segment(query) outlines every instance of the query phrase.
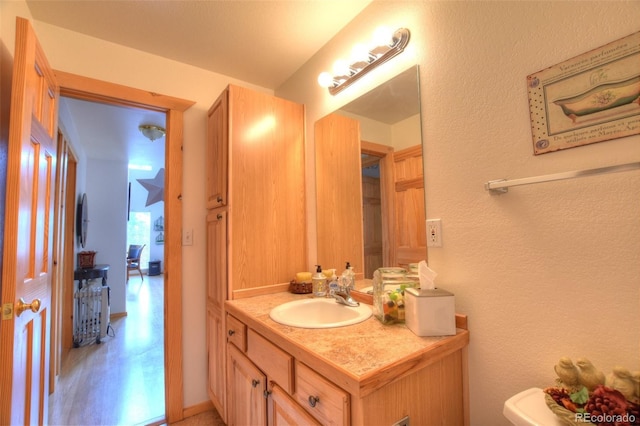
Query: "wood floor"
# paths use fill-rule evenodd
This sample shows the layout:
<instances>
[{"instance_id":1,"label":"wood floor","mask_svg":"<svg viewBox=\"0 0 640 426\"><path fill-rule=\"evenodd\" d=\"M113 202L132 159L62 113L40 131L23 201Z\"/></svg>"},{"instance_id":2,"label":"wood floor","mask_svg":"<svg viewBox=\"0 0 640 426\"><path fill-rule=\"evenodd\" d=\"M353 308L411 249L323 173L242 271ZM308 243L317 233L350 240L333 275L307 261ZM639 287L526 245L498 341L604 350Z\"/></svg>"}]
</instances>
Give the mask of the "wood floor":
<instances>
[{"instance_id":1,"label":"wood floor","mask_svg":"<svg viewBox=\"0 0 640 426\"><path fill-rule=\"evenodd\" d=\"M49 412L49 425L132 425L145 424L164 417L164 392L163 293L163 275L144 277L144 281L133 274L127 286L127 316L112 320L113 337L106 337L100 343L72 349L60 375L56 390L50 397Z\"/></svg>"}]
</instances>

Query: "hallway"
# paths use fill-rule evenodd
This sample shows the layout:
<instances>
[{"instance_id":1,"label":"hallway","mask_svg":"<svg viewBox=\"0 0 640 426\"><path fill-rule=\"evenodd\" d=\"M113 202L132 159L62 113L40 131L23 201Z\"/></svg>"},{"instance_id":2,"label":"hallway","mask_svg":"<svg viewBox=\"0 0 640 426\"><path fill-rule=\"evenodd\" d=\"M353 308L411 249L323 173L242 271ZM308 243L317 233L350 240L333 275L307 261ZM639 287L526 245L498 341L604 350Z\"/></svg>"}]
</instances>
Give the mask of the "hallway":
<instances>
[{"instance_id":1,"label":"hallway","mask_svg":"<svg viewBox=\"0 0 640 426\"><path fill-rule=\"evenodd\" d=\"M126 425L147 424L164 416L164 384L163 301L164 286L163 275L145 276L143 281L133 273L127 287L127 316L114 319L111 324L113 331L100 343L72 349L60 375L56 390L50 397L49 408L49 425Z\"/></svg>"}]
</instances>

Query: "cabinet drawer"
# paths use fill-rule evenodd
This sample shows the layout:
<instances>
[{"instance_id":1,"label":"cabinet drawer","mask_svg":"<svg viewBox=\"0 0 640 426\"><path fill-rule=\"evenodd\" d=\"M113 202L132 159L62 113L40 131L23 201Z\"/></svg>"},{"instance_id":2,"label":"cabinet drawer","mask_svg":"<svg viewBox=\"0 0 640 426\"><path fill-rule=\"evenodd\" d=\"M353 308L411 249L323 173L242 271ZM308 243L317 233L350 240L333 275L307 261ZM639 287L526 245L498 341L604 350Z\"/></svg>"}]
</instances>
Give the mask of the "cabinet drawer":
<instances>
[{"instance_id":1,"label":"cabinet drawer","mask_svg":"<svg viewBox=\"0 0 640 426\"><path fill-rule=\"evenodd\" d=\"M271 393L268 404L268 416L270 425L295 425L318 426L323 426L319 422L298 404L283 389L273 382L270 382Z\"/></svg>"},{"instance_id":2,"label":"cabinet drawer","mask_svg":"<svg viewBox=\"0 0 640 426\"><path fill-rule=\"evenodd\" d=\"M343 390L321 376L302 363L296 362L296 369L295 378L296 388L295 397L296 401L317 419L323 425L350 425L350 395Z\"/></svg>"},{"instance_id":3,"label":"cabinet drawer","mask_svg":"<svg viewBox=\"0 0 640 426\"><path fill-rule=\"evenodd\" d=\"M247 335L247 355L269 378L280 386L291 395L293 391L293 360L292 356L282 350L254 331L249 329Z\"/></svg>"},{"instance_id":4,"label":"cabinet drawer","mask_svg":"<svg viewBox=\"0 0 640 426\"><path fill-rule=\"evenodd\" d=\"M247 348L246 329L246 325L236 318L230 315L227 315L227 338L228 342L232 343L239 349L243 352L246 352Z\"/></svg>"}]
</instances>

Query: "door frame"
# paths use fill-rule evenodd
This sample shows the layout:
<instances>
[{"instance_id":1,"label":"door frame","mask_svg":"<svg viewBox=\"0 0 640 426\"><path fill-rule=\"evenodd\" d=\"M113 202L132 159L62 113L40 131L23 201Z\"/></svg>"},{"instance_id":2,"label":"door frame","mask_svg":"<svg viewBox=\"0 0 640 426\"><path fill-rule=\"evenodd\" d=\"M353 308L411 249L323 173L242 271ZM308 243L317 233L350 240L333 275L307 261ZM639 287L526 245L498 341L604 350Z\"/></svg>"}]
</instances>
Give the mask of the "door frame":
<instances>
[{"instance_id":1,"label":"door frame","mask_svg":"<svg viewBox=\"0 0 640 426\"><path fill-rule=\"evenodd\" d=\"M71 147L64 131L58 125L57 138L57 160L58 166L56 174L54 206L53 269L51 288L51 344L49 388L50 393L55 392L57 377L60 373L61 367L73 344L73 332L72 328L73 312L73 289L63 284L73 282L73 263L65 260L74 258L74 243L73 232L67 231L74 229L75 223L77 164L77 156Z\"/></svg>"},{"instance_id":2,"label":"door frame","mask_svg":"<svg viewBox=\"0 0 640 426\"><path fill-rule=\"evenodd\" d=\"M164 372L165 394L165 415L167 423L173 423L184 419L183 408L182 316L182 257L181 238L182 216L182 177L183 159L182 155L183 125L183 113L192 106L195 102L94 79L57 70L53 70L60 87L60 96L123 107L139 108L166 113L165 158L165 181L164 214L165 218L164 285Z\"/></svg>"}]
</instances>

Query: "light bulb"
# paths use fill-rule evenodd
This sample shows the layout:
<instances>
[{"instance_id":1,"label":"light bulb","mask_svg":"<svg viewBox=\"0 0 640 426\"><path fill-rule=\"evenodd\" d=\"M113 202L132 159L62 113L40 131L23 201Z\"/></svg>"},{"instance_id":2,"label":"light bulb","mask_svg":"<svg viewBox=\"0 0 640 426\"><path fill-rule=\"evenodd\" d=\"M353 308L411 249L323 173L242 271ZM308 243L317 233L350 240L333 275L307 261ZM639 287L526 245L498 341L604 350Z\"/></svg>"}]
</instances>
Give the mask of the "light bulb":
<instances>
[{"instance_id":1,"label":"light bulb","mask_svg":"<svg viewBox=\"0 0 640 426\"><path fill-rule=\"evenodd\" d=\"M325 71L325 72L320 73L318 77L318 82L321 87L329 87L333 85L333 77L330 73Z\"/></svg>"},{"instance_id":2,"label":"light bulb","mask_svg":"<svg viewBox=\"0 0 640 426\"><path fill-rule=\"evenodd\" d=\"M351 55L351 59L353 63L369 62L370 57L369 50L367 46L362 43L358 43L352 48Z\"/></svg>"},{"instance_id":3,"label":"light bulb","mask_svg":"<svg viewBox=\"0 0 640 426\"><path fill-rule=\"evenodd\" d=\"M349 76L350 74L350 69L349 65L347 61L342 59L337 59L339 60L336 60L333 66L333 72L335 76Z\"/></svg>"},{"instance_id":4,"label":"light bulb","mask_svg":"<svg viewBox=\"0 0 640 426\"><path fill-rule=\"evenodd\" d=\"M374 32L373 37L373 43L375 47L384 46L391 46L393 43L393 33L389 27L382 26L377 28Z\"/></svg>"}]
</instances>

